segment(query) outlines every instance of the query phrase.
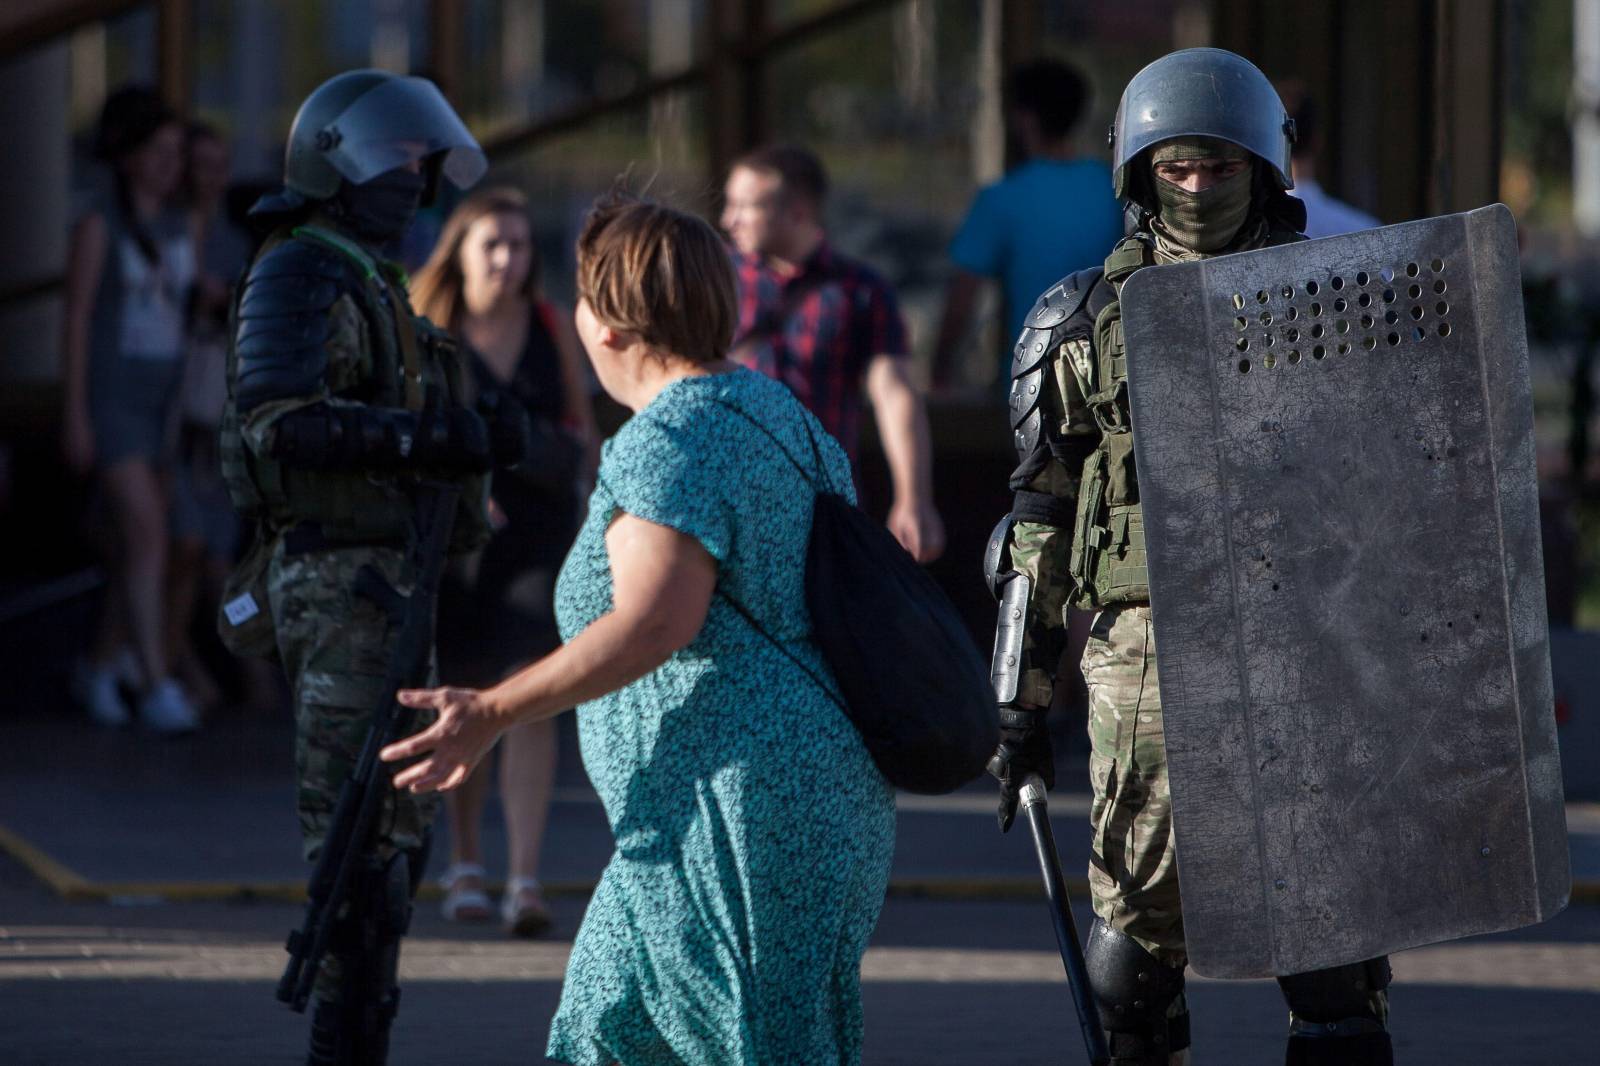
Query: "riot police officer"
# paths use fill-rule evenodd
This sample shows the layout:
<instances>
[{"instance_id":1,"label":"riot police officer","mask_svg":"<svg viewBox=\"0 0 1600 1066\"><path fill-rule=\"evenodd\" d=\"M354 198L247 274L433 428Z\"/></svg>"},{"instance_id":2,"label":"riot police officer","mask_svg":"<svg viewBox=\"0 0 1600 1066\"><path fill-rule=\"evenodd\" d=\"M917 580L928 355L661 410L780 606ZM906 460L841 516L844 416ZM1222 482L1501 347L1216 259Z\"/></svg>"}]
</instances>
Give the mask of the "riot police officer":
<instances>
[{"instance_id":1,"label":"riot police officer","mask_svg":"<svg viewBox=\"0 0 1600 1066\"><path fill-rule=\"evenodd\" d=\"M1010 828L1023 778L1037 772L1053 787L1054 770L1046 717L1070 607L1097 611L1082 664L1090 696L1093 855L1089 877L1096 917L1084 954L1114 1062L1122 1066L1159 1066L1185 1060L1190 1025L1183 992L1186 961L1137 477L1134 460L1119 293L1124 282L1139 269L1303 240L1304 207L1288 195L1293 127L1273 87L1256 67L1233 53L1203 47L1171 53L1138 73L1124 90L1113 131L1113 184L1126 209L1129 233L1111 249L1103 268L1071 274L1043 294L1029 315L1015 349L1009 411L1020 464L1011 477L1014 508L995 533L1001 546L987 579L1002 604L994 672L1002 740L991 768L1001 782L1000 826ZM1382 958L1278 979L1291 1011L1287 1057L1290 1066L1393 1063L1386 1023L1389 966Z\"/></svg>"},{"instance_id":2,"label":"riot police officer","mask_svg":"<svg viewBox=\"0 0 1600 1066\"><path fill-rule=\"evenodd\" d=\"M487 475L495 459L514 457L517 426L487 419L463 404L456 344L410 309L403 271L380 255L445 180L465 189L487 169L483 153L433 84L424 79L361 69L336 76L315 90L299 108L288 142L284 189L262 200L251 213L270 233L247 272L237 303L222 446L224 473L236 505L256 523L255 546L236 574L224 634L281 660L295 695L298 810L306 858L313 861L323 845L334 803L380 702L399 626L356 588L357 573L368 567L403 597L417 578L410 557L415 496L422 481L453 483L461 489L450 550L469 551L487 536ZM414 795L387 790L374 842L317 979L310 1063L382 1063L399 996L396 980L399 945L426 859L432 804Z\"/></svg>"}]
</instances>

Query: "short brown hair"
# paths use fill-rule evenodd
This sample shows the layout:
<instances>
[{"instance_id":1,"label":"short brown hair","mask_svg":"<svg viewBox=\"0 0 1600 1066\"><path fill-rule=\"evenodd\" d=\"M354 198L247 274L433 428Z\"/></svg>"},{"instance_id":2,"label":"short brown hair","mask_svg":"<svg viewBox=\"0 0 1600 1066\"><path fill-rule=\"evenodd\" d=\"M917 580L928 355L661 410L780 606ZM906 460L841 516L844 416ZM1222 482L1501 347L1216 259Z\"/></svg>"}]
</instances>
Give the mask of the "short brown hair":
<instances>
[{"instance_id":1,"label":"short brown hair","mask_svg":"<svg viewBox=\"0 0 1600 1066\"><path fill-rule=\"evenodd\" d=\"M798 195L807 200L820 212L825 202L828 190L828 181L825 169L819 158L810 150L794 145L779 144L756 149L737 158L730 169L742 168L777 175L782 195Z\"/></svg>"},{"instance_id":2,"label":"short brown hair","mask_svg":"<svg viewBox=\"0 0 1600 1066\"><path fill-rule=\"evenodd\" d=\"M577 241L577 290L602 324L639 336L645 343L698 363L724 358L730 348L737 319L736 284L728 250L710 225L697 216L624 194L610 193L594 203Z\"/></svg>"}]
</instances>

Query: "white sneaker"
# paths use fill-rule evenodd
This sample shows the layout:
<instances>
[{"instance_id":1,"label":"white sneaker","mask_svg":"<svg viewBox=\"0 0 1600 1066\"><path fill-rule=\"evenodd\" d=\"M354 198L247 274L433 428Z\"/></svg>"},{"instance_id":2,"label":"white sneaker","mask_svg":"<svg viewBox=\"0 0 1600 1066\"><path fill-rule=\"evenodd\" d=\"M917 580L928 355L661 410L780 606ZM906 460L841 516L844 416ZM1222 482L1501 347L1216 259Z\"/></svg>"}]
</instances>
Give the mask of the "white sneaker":
<instances>
[{"instance_id":1,"label":"white sneaker","mask_svg":"<svg viewBox=\"0 0 1600 1066\"><path fill-rule=\"evenodd\" d=\"M105 726L118 727L127 725L130 719L129 711L122 698L115 669L81 660L74 669L71 688L74 698L83 706L94 723Z\"/></svg>"},{"instance_id":2,"label":"white sneaker","mask_svg":"<svg viewBox=\"0 0 1600 1066\"><path fill-rule=\"evenodd\" d=\"M159 733L176 734L191 732L198 727L198 716L193 706L177 682L169 677L160 681L139 703L139 716L141 724L146 728Z\"/></svg>"}]
</instances>

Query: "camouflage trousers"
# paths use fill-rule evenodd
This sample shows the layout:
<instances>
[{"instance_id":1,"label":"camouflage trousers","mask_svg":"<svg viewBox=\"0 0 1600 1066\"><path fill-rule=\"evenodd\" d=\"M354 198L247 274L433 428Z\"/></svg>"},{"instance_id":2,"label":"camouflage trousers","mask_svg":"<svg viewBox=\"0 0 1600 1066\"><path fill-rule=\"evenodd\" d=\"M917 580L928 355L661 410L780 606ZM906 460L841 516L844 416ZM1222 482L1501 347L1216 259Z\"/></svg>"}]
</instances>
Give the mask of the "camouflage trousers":
<instances>
[{"instance_id":1,"label":"camouflage trousers","mask_svg":"<svg viewBox=\"0 0 1600 1066\"><path fill-rule=\"evenodd\" d=\"M1092 852L1089 879L1095 912L1108 925L1132 937L1164 963L1179 967L1186 965L1182 919L1153 632L1149 606L1111 606L1096 614L1081 662L1089 697Z\"/></svg>"},{"instance_id":2,"label":"camouflage trousers","mask_svg":"<svg viewBox=\"0 0 1600 1066\"><path fill-rule=\"evenodd\" d=\"M360 567L371 564L401 594L411 591L404 552L367 546L289 555L280 540L268 568L268 594L280 657L293 693L296 728L296 794L304 857L313 863L322 850L341 787L354 768L378 701L386 696L386 676L400 630L379 607L353 591ZM436 796L420 796L387 788L376 824L378 858L386 861L398 851L417 853L424 847L437 805ZM317 993L327 999L337 998L338 958L330 953L318 976ZM419 713L415 727L425 727L433 712ZM419 681L432 681L432 663Z\"/></svg>"}]
</instances>

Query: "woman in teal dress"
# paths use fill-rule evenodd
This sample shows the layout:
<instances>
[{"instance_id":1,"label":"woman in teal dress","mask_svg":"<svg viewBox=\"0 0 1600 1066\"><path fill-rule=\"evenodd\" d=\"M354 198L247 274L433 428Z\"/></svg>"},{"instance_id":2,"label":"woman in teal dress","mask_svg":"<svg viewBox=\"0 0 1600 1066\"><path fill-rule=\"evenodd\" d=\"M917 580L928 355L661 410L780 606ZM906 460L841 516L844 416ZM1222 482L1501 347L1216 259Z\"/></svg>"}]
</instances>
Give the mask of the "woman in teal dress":
<instances>
[{"instance_id":1,"label":"woman in teal dress","mask_svg":"<svg viewBox=\"0 0 1600 1066\"><path fill-rule=\"evenodd\" d=\"M508 725L551 716L577 702L583 760L608 815L617 844L577 935L546 1054L577 1066L857 1063L861 1045L859 964L884 899L893 847L894 799L850 721L818 684L739 615L735 601L824 681L832 680L810 634L802 586L813 493L789 457L841 492L852 491L846 455L781 384L723 361L735 322L734 281L723 246L704 221L653 204L612 198L597 205L580 237L578 331L603 387L636 414L606 446L587 520L563 568L556 594L564 646L493 689L403 692L405 703L441 712L435 726L384 751L385 759L426 756L395 776L398 788L454 788Z\"/></svg>"}]
</instances>

